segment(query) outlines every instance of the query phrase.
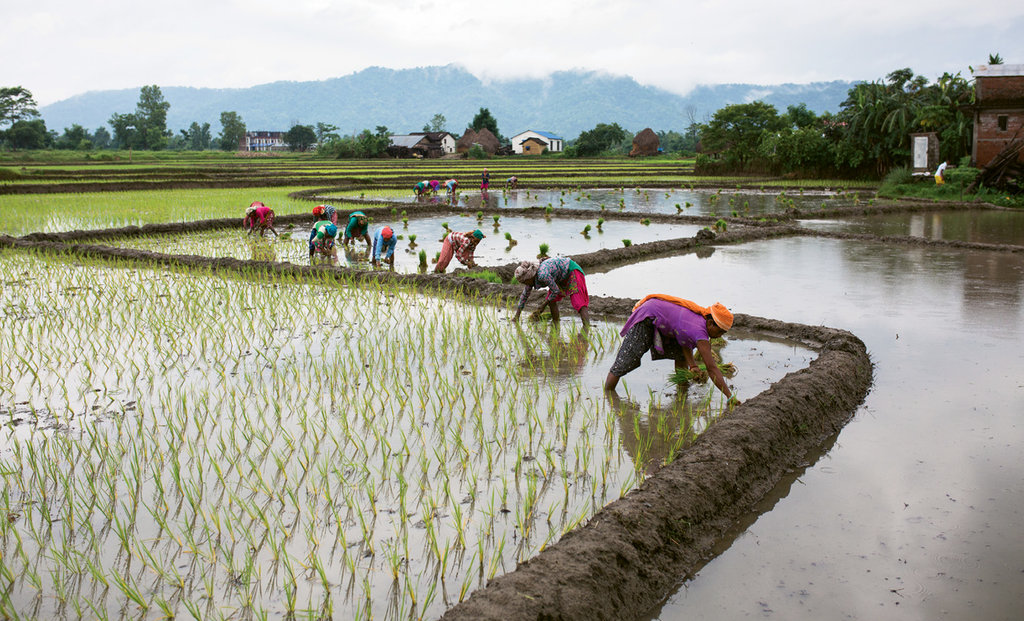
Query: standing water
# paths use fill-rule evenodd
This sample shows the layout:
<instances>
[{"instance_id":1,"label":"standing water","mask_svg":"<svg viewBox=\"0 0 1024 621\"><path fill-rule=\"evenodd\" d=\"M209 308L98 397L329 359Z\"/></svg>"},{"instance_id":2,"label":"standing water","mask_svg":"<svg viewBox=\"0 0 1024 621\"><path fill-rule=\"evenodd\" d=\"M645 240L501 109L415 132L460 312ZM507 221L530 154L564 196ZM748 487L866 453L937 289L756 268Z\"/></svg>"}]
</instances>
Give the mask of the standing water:
<instances>
[{"instance_id":1,"label":"standing water","mask_svg":"<svg viewBox=\"0 0 1024 621\"><path fill-rule=\"evenodd\" d=\"M1017 254L913 247L875 243L804 238L767 241L717 249L707 259L689 255L653 261L588 277L592 294L639 297L659 289L707 304L719 299L735 311L808 324L821 324L850 330L865 342L875 366L873 390L824 456L809 456L810 466L780 484L725 544L726 548L650 614L659 619L769 617L784 619L886 618L891 619L1016 619L1024 602L1024 539L1018 533L1024 506L1024 456L1020 449L1024 435L1024 354L1020 346L1024 329L1024 257Z\"/></svg>"}]
</instances>

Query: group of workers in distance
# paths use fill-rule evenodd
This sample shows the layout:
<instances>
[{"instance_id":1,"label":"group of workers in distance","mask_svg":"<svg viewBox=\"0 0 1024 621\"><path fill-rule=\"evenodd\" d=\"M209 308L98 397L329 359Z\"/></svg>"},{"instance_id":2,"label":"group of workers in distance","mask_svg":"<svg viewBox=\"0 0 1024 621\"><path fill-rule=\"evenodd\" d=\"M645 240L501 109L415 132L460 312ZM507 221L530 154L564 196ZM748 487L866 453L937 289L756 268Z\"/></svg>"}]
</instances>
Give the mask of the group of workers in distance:
<instances>
[{"instance_id":1,"label":"group of workers in distance","mask_svg":"<svg viewBox=\"0 0 1024 621\"><path fill-rule=\"evenodd\" d=\"M614 392L621 377L640 367L643 354L649 351L653 360L673 359L676 370L686 369L698 375L702 373L693 352L697 350L709 378L733 405L740 403L730 390L712 352L711 340L722 336L733 326L733 314L718 301L706 308L688 300L665 294L651 294L637 302L620 333L623 341L604 383L605 391ZM514 273L514 279L524 286L511 321L518 322L533 290L547 289L543 303L529 315L536 322L547 307L553 323L559 322L558 302L568 296L573 309L579 314L585 330L590 327L589 296L583 269L570 257L559 256L520 262ZM386 263L393 269L397 237L392 227L385 225L376 228L371 237L368 217L360 210L350 214L342 236L343 243L347 246L358 240L366 241L374 268ZM314 224L309 235L309 256L334 259L335 241L339 234L337 210L331 205L319 205L313 208ZM470 232L449 232L444 239L434 272L443 274L453 257L469 268L475 267L474 251L486 236L477 228ZM249 236L258 230L261 237L268 230L278 235L274 227L274 211L259 201L254 201L246 210L243 224Z\"/></svg>"},{"instance_id":2,"label":"group of workers in distance","mask_svg":"<svg viewBox=\"0 0 1024 621\"><path fill-rule=\"evenodd\" d=\"M458 179L451 178L443 182L436 180L423 180L416 183L413 187L414 194L417 198L424 197L431 195L437 195L442 187L445 189L445 197L450 201L454 199L459 186ZM487 169L484 169L481 175L481 183L480 187L482 191L487 191L490 186L490 174ZM504 189L516 189L518 185L518 178L514 175L506 179Z\"/></svg>"}]
</instances>

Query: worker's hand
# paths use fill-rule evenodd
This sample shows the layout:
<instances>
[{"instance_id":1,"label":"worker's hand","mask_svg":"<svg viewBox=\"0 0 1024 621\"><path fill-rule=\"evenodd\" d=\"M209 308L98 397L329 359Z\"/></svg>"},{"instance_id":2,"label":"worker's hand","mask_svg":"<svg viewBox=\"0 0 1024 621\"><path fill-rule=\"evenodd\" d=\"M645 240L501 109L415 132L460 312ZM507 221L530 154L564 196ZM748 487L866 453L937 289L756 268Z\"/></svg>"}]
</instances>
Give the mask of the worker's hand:
<instances>
[{"instance_id":1,"label":"worker's hand","mask_svg":"<svg viewBox=\"0 0 1024 621\"><path fill-rule=\"evenodd\" d=\"M727 401L727 405L731 410L742 403L740 399L738 399L735 395L731 395Z\"/></svg>"},{"instance_id":2,"label":"worker's hand","mask_svg":"<svg viewBox=\"0 0 1024 621\"><path fill-rule=\"evenodd\" d=\"M380 266L379 261L375 260L372 261L372 266L375 268L379 268Z\"/></svg>"},{"instance_id":3,"label":"worker's hand","mask_svg":"<svg viewBox=\"0 0 1024 621\"><path fill-rule=\"evenodd\" d=\"M518 323L520 316L520 312L517 311L512 318L511 321L514 322Z\"/></svg>"},{"instance_id":4,"label":"worker's hand","mask_svg":"<svg viewBox=\"0 0 1024 621\"><path fill-rule=\"evenodd\" d=\"M539 321L541 317L541 313L539 311L535 311L530 314L529 319L531 322L535 322Z\"/></svg>"}]
</instances>

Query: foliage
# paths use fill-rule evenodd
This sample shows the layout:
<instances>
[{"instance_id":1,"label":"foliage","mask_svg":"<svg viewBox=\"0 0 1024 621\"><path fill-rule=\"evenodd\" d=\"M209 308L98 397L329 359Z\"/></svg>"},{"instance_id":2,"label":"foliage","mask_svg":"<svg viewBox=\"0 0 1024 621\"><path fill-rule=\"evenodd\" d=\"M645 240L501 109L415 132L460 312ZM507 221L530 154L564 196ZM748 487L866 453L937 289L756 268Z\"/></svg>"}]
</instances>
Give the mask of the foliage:
<instances>
[{"instance_id":1,"label":"foliage","mask_svg":"<svg viewBox=\"0 0 1024 621\"><path fill-rule=\"evenodd\" d=\"M431 119L429 123L424 126L423 131L428 132L442 132L447 131L446 128L447 121L444 115L440 113L436 113ZM497 137L498 135L494 129L491 130Z\"/></svg>"},{"instance_id":2,"label":"foliage","mask_svg":"<svg viewBox=\"0 0 1024 621\"><path fill-rule=\"evenodd\" d=\"M488 129L494 136L498 138L499 142L504 144L508 141L500 132L498 128L498 123L491 113L488 108L480 108L479 112L474 117L470 126L474 131L479 131L484 128Z\"/></svg>"},{"instance_id":3,"label":"foliage","mask_svg":"<svg viewBox=\"0 0 1024 621\"><path fill-rule=\"evenodd\" d=\"M13 124L19 121L32 119L38 117L37 105L30 91L20 86L14 87L0 87L0 127Z\"/></svg>"},{"instance_id":4,"label":"foliage","mask_svg":"<svg viewBox=\"0 0 1024 621\"><path fill-rule=\"evenodd\" d=\"M223 111L220 115L220 121L222 128L218 141L221 150L226 151L237 151L240 143L245 136L246 132L246 126L242 119L236 111Z\"/></svg>"},{"instance_id":5,"label":"foliage","mask_svg":"<svg viewBox=\"0 0 1024 621\"><path fill-rule=\"evenodd\" d=\"M45 122L41 119L15 121L10 129L4 132L6 142L14 149L41 149L49 147L52 143L52 137L46 128Z\"/></svg>"},{"instance_id":6,"label":"foliage","mask_svg":"<svg viewBox=\"0 0 1024 621\"><path fill-rule=\"evenodd\" d=\"M290 151L307 151L316 141L316 132L313 126L296 124L286 132L283 137L284 142L287 144Z\"/></svg>"},{"instance_id":7,"label":"foliage","mask_svg":"<svg viewBox=\"0 0 1024 621\"><path fill-rule=\"evenodd\" d=\"M166 147L169 135L166 125L167 111L171 105L164 100L159 87L155 85L142 86L135 113L114 113L108 122L114 130L114 143L117 148L131 148L149 150L160 150Z\"/></svg>"},{"instance_id":8,"label":"foliage","mask_svg":"<svg viewBox=\"0 0 1024 621\"><path fill-rule=\"evenodd\" d=\"M694 154L699 137L695 128L692 130L688 130L684 133L680 133L675 131L660 131L656 132L659 139L660 146L664 153Z\"/></svg>"},{"instance_id":9,"label":"foliage","mask_svg":"<svg viewBox=\"0 0 1024 621\"><path fill-rule=\"evenodd\" d=\"M377 126L373 132L366 128L357 135L330 140L320 144L317 151L319 155L341 159L375 158L383 155L390 143L389 129L384 126Z\"/></svg>"},{"instance_id":10,"label":"foliage","mask_svg":"<svg viewBox=\"0 0 1024 621\"><path fill-rule=\"evenodd\" d=\"M210 148L212 144L211 128L209 123L204 123L201 125L197 122L193 122L187 130L180 130L181 136L183 140L184 148L193 151L202 151Z\"/></svg>"},{"instance_id":11,"label":"foliage","mask_svg":"<svg viewBox=\"0 0 1024 621\"><path fill-rule=\"evenodd\" d=\"M475 143L466 151L466 157L472 159L487 159L491 157L483 148L479 143Z\"/></svg>"},{"instance_id":12,"label":"foliage","mask_svg":"<svg viewBox=\"0 0 1024 621\"><path fill-rule=\"evenodd\" d=\"M626 140L627 132L616 123L608 124L600 123L591 130L585 131L574 141L572 155L583 157L596 156L606 152L615 145L621 143Z\"/></svg>"},{"instance_id":13,"label":"foliage","mask_svg":"<svg viewBox=\"0 0 1024 621\"><path fill-rule=\"evenodd\" d=\"M850 169L869 172L881 177L895 166L910 159L910 133L918 131L939 131L941 157L954 160L969 151L972 124L969 109L974 99L973 87L959 75L944 74L935 84L929 86L927 78L915 75L911 69L905 68L890 72L883 81L858 84L851 89L838 114L831 135L836 141L837 164Z\"/></svg>"},{"instance_id":14,"label":"foliage","mask_svg":"<svg viewBox=\"0 0 1024 621\"><path fill-rule=\"evenodd\" d=\"M335 125L321 122L317 122L315 130L317 144L322 144L326 141L341 138L336 132L339 128Z\"/></svg>"},{"instance_id":15,"label":"foliage","mask_svg":"<svg viewBox=\"0 0 1024 621\"><path fill-rule=\"evenodd\" d=\"M763 132L773 132L782 130L785 126L785 122L778 114L774 106L758 101L749 103L729 105L717 111L710 122L700 126L702 149L707 153L719 153L726 163L735 170L744 171L749 170L756 159Z\"/></svg>"}]
</instances>

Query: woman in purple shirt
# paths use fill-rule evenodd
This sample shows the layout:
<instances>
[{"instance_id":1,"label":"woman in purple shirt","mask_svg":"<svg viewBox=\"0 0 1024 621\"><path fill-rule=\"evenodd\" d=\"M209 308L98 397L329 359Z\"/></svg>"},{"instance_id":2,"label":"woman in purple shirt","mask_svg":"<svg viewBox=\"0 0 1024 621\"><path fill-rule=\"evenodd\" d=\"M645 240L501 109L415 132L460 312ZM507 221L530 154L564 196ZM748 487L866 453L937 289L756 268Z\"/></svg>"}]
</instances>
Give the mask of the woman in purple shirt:
<instances>
[{"instance_id":1,"label":"woman in purple shirt","mask_svg":"<svg viewBox=\"0 0 1024 621\"><path fill-rule=\"evenodd\" d=\"M733 315L725 306L717 302L707 309L689 301L662 294L654 294L646 297L637 304L622 330L623 342L605 382L605 390L614 391L620 378L640 366L643 354L649 350L653 360L673 358L676 370L687 368L694 372L700 371L693 354L693 348L697 349L712 381L733 404L739 403L730 390L712 354L710 339L722 336L733 324Z\"/></svg>"}]
</instances>

